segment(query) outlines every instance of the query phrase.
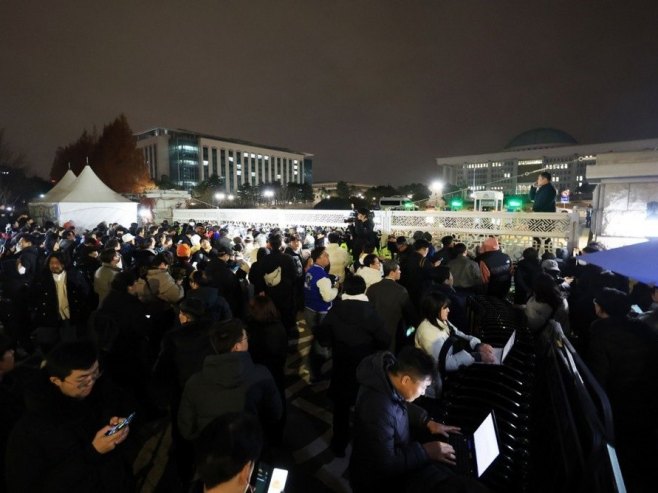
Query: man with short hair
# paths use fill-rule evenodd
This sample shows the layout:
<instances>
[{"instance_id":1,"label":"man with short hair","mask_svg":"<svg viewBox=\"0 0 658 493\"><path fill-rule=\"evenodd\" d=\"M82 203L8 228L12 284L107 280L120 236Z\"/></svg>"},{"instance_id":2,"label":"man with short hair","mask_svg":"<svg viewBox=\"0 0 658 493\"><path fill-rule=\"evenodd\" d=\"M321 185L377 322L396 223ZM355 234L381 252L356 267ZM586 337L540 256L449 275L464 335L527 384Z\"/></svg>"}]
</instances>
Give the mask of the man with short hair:
<instances>
[{"instance_id":1,"label":"man with short hair","mask_svg":"<svg viewBox=\"0 0 658 493\"><path fill-rule=\"evenodd\" d=\"M467 291L472 295L481 291L483 283L482 276L479 265L468 256L467 248L464 243L458 243L453 247L455 256L453 260L449 261L447 265L453 276L453 285L456 290Z\"/></svg>"},{"instance_id":2,"label":"man with short hair","mask_svg":"<svg viewBox=\"0 0 658 493\"><path fill-rule=\"evenodd\" d=\"M433 358L419 349L405 346L396 357L388 352L377 353L364 359L356 370L360 387L356 403L353 448L349 466L351 483L354 493L371 492L401 492L414 493L442 491L443 486L448 491L486 491L477 481L457 475L443 464L453 465L456 459L454 449L449 444L434 440L423 444L411 438L412 429L446 436L453 432L458 432L459 428L442 425L430 419L425 411L411 403L423 394L436 375L436 367Z\"/></svg>"},{"instance_id":3,"label":"man with short hair","mask_svg":"<svg viewBox=\"0 0 658 493\"><path fill-rule=\"evenodd\" d=\"M336 301L318 328L315 334L321 345L331 347L333 364L329 389L329 395L333 401L333 436L330 447L336 456L343 457L349 441L349 411L355 400L358 387L355 374L357 366L363 358L375 352L389 347L391 337L384 327L384 322L377 313L365 294L366 284L362 277L354 276L346 279L343 288L343 293L340 300Z\"/></svg>"},{"instance_id":4,"label":"man with short hair","mask_svg":"<svg viewBox=\"0 0 658 493\"><path fill-rule=\"evenodd\" d=\"M382 280L381 260L373 253L366 255L363 259L363 266L356 271L356 276L362 277L366 284L366 288Z\"/></svg>"},{"instance_id":5,"label":"man with short hair","mask_svg":"<svg viewBox=\"0 0 658 493\"><path fill-rule=\"evenodd\" d=\"M111 493L132 491L129 465L120 452L120 446L129 435L129 426L108 436L107 432L126 418L131 409L126 407L117 393L102 379L95 347L89 340L59 344L47 356L38 376L27 390L25 402L27 410L10 435L7 451L7 484L9 493L45 491L54 492Z\"/></svg>"},{"instance_id":6,"label":"man with short hair","mask_svg":"<svg viewBox=\"0 0 658 493\"><path fill-rule=\"evenodd\" d=\"M393 353L407 342L406 331L408 327L418 325L417 315L406 288L398 282L401 275L401 270L397 261L385 261L383 265L384 275L383 279L367 288L366 294L383 320L387 331L392 340L389 349Z\"/></svg>"},{"instance_id":7,"label":"man with short hair","mask_svg":"<svg viewBox=\"0 0 658 493\"><path fill-rule=\"evenodd\" d=\"M215 418L229 412L247 411L258 417L264 426L273 426L280 420L283 410L281 399L272 375L264 366L254 364L248 351L248 336L241 320L233 319L215 324L210 337L210 342L215 353L205 357L202 370L191 377L185 385L181 400L178 416L178 424L182 436L189 440L193 439Z\"/></svg>"},{"instance_id":8,"label":"man with short hair","mask_svg":"<svg viewBox=\"0 0 658 493\"><path fill-rule=\"evenodd\" d=\"M216 248L217 256L212 258L206 267L205 272L207 278L210 285L218 289L220 295L224 297L230 306L233 316L240 318L244 316L245 302L241 285L237 276L228 264L233 250L221 244Z\"/></svg>"},{"instance_id":9,"label":"man with short hair","mask_svg":"<svg viewBox=\"0 0 658 493\"><path fill-rule=\"evenodd\" d=\"M118 266L121 259L120 254L113 249L104 249L100 255L101 265L94 274L93 288L99 298L98 306L100 306L105 298L109 293L111 289L111 283L114 278L121 270Z\"/></svg>"},{"instance_id":10,"label":"man with short hair","mask_svg":"<svg viewBox=\"0 0 658 493\"><path fill-rule=\"evenodd\" d=\"M411 299L417 309L423 295L430 287L436 275L435 267L439 265L442 261L438 260L433 262L427 257L430 249L430 243L422 238L420 238L414 242L413 251L406 259L405 265L400 264L402 271L400 282L408 291Z\"/></svg>"},{"instance_id":11,"label":"man with short hair","mask_svg":"<svg viewBox=\"0 0 658 493\"><path fill-rule=\"evenodd\" d=\"M556 205L555 201L557 192L551 183L552 177L550 172L544 171L539 174L539 175L535 184L530 187L529 194L530 200L533 200L533 212L556 212Z\"/></svg>"},{"instance_id":12,"label":"man with short hair","mask_svg":"<svg viewBox=\"0 0 658 493\"><path fill-rule=\"evenodd\" d=\"M205 493L245 493L250 491L250 479L263 447L263 441L262 430L257 419L246 413L230 413L217 418L206 427L198 438L196 445L196 468Z\"/></svg>"},{"instance_id":13,"label":"man with short hair","mask_svg":"<svg viewBox=\"0 0 658 493\"><path fill-rule=\"evenodd\" d=\"M530 187L529 194L529 198L533 203L532 212L552 213L556 212L556 200L557 192L555 188L551 183L552 177L550 172L544 171L539 174L535 184ZM531 230L535 230L539 225L541 221L531 220L529 226ZM541 247L541 239L538 237L534 237L533 240L534 247L538 249ZM551 240L548 237L545 241L547 248L550 244Z\"/></svg>"},{"instance_id":14,"label":"man with short hair","mask_svg":"<svg viewBox=\"0 0 658 493\"><path fill-rule=\"evenodd\" d=\"M304 312L306 327L311 334L315 327L319 325L331 307L333 300L338 296L338 288L334 286L331 279L325 270L329 264L329 255L324 247L316 247L311 253L311 257L314 263L307 271L305 275L304 294L305 305ZM322 362L321 350L318 345L317 341L313 341L310 352L308 363L311 382L320 378L320 374Z\"/></svg>"}]
</instances>

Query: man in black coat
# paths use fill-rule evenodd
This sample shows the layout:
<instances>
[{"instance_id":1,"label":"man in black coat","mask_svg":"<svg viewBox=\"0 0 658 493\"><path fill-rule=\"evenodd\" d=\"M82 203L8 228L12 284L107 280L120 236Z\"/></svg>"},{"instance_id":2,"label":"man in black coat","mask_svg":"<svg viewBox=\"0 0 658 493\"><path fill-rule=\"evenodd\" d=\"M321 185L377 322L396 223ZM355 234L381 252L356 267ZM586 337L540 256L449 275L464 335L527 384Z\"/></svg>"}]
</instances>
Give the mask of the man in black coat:
<instances>
[{"instance_id":1,"label":"man in black coat","mask_svg":"<svg viewBox=\"0 0 658 493\"><path fill-rule=\"evenodd\" d=\"M128 438L129 426L109 436L105 435L113 426L119 424L131 410L124 405L119 394L113 391L107 382L98 381L101 375L94 345L87 340L61 344L50 352L40 373L26 393L26 413L11 432L7 449L7 488L10 493L37 492L37 491L90 493L109 492L116 493L132 491L129 464L124 458L125 446L120 445Z\"/></svg>"},{"instance_id":2,"label":"man in black coat","mask_svg":"<svg viewBox=\"0 0 658 493\"><path fill-rule=\"evenodd\" d=\"M627 294L612 288L605 288L596 295L594 302L597 319L590 327L589 345L586 362L609 398L614 420L615 442L624 479L630 491L653 491L653 469L658 462L658 447L655 440L658 435L658 427L655 420L658 408L658 361L655 357L658 352L658 336L647 326L639 320L629 318L630 304Z\"/></svg>"},{"instance_id":3,"label":"man in black coat","mask_svg":"<svg viewBox=\"0 0 658 493\"><path fill-rule=\"evenodd\" d=\"M412 301L417 309L423 296L427 291L437 277L437 273L435 267L440 264L440 260L432 262L428 257L430 246L429 242L423 239L420 239L414 242L413 249L414 251L408 255L400 265L401 269L401 275L400 282L407 290Z\"/></svg>"},{"instance_id":4,"label":"man in black coat","mask_svg":"<svg viewBox=\"0 0 658 493\"><path fill-rule=\"evenodd\" d=\"M557 193L556 190L551 183L552 177L550 172L541 172L538 177L537 181L534 185L530 187L529 196L533 203L533 212L556 212L556 202L555 202Z\"/></svg>"},{"instance_id":5,"label":"man in black coat","mask_svg":"<svg viewBox=\"0 0 658 493\"><path fill-rule=\"evenodd\" d=\"M556 212L556 200L557 192L551 183L552 177L550 172L543 171L539 175L537 181L534 185L530 187L529 194L530 201L533 201L533 212ZM539 226L540 222L532 220L529 226L532 231ZM538 237L534 237L534 245L538 250L541 246L541 239ZM546 245L550 244L550 237L546 241Z\"/></svg>"},{"instance_id":6,"label":"man in black coat","mask_svg":"<svg viewBox=\"0 0 658 493\"><path fill-rule=\"evenodd\" d=\"M243 318L245 311L245 302L239 279L231 269L228 264L232 250L221 245L217 247L217 256L211 259L206 268L205 273L210 285L215 287L219 290L219 294L225 298L229 305L232 313L234 317Z\"/></svg>"},{"instance_id":7,"label":"man in black coat","mask_svg":"<svg viewBox=\"0 0 658 493\"><path fill-rule=\"evenodd\" d=\"M90 287L82 274L74 268L65 269L65 260L61 253L53 253L47 260L45 269L33 285L31 303L34 316L34 326L52 329L55 339L72 340L84 332L90 311Z\"/></svg>"},{"instance_id":8,"label":"man in black coat","mask_svg":"<svg viewBox=\"0 0 658 493\"><path fill-rule=\"evenodd\" d=\"M298 271L292 257L282 252L282 238L280 234L274 233L268 237L268 246L271 253L258 262L262 262L259 272L263 277L262 281L255 276L250 275L250 281L256 286L264 286L264 293L271 298L281 315L281 320L286 330L291 331L296 327L295 287Z\"/></svg>"},{"instance_id":9,"label":"man in black coat","mask_svg":"<svg viewBox=\"0 0 658 493\"><path fill-rule=\"evenodd\" d=\"M454 449L449 444L434 440L423 444L411 438L411 430L447 436L452 432L458 432L459 428L443 425L431 420L421 408L411 403L423 394L436 375L435 363L431 357L418 348L404 347L396 357L385 351L366 357L357 368L357 377L360 387L356 403L353 450L350 460L350 480L354 493L391 493L395 492L418 493L441 491L464 491L475 492L486 491L477 481L461 476L457 476L445 464L455 464Z\"/></svg>"},{"instance_id":10,"label":"man in black coat","mask_svg":"<svg viewBox=\"0 0 658 493\"><path fill-rule=\"evenodd\" d=\"M389 350L394 353L404 345L410 342L406 334L407 329L411 326L415 327L419 322L417 313L410 299L407 289L398 282L401 275L401 269L396 261L390 260L383 263L384 278L367 289L366 294L373 304L376 311L384 321L384 325L391 339Z\"/></svg>"},{"instance_id":11,"label":"man in black coat","mask_svg":"<svg viewBox=\"0 0 658 493\"><path fill-rule=\"evenodd\" d=\"M331 346L333 362L329 394L334 402L333 419L333 437L331 443L332 450L336 456L343 457L349 440L349 410L355 401L358 388L356 377L356 369L363 358L379 350L387 349L390 345L391 337L385 327L384 322L377 313L365 294L365 280L359 276L353 276L345 279L343 295L340 300L335 302L318 328L315 335L322 346Z\"/></svg>"}]
</instances>

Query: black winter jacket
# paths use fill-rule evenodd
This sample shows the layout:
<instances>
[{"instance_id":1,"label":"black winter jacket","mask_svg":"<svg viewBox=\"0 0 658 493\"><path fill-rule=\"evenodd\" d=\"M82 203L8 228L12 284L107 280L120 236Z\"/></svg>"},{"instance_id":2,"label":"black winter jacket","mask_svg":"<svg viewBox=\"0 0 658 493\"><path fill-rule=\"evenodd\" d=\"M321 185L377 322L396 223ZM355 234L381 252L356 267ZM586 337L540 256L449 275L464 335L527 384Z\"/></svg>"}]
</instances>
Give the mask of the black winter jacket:
<instances>
[{"instance_id":1,"label":"black winter jacket","mask_svg":"<svg viewBox=\"0 0 658 493\"><path fill-rule=\"evenodd\" d=\"M388 371L395 361L394 356L386 351L364 358L357 370L357 379L360 384L356 405L355 416L353 449L350 461L350 479L355 491L390 492L405 491L404 482L405 475L430 464L430 459L420 443L412 440L410 428L422 427L426 421L426 415L419 407L405 401L389 382ZM444 471L440 469L436 472L441 475ZM445 470L446 477L450 476L450 472Z\"/></svg>"},{"instance_id":2,"label":"black winter jacket","mask_svg":"<svg viewBox=\"0 0 658 493\"><path fill-rule=\"evenodd\" d=\"M333 396L342 396L347 399L354 400L358 389L356 374L357 367L363 358L380 350L388 349L391 342L391 336L386 329L384 322L377 313L373 304L369 301L349 299L336 301L323 320L315 334L321 344L332 347L333 367L329 394Z\"/></svg>"},{"instance_id":3,"label":"black winter jacket","mask_svg":"<svg viewBox=\"0 0 658 493\"><path fill-rule=\"evenodd\" d=\"M118 493L131 491L129 468L122 456L126 450L126 441L108 454L101 455L93 448L92 443L96 433L107 424L112 416L126 417L131 411L121 401L120 397L102 379L98 381L89 396L81 400L73 399L66 396L42 373L26 394L27 411L11 433L7 449L7 486L10 493L38 492L47 491L53 493Z\"/></svg>"}]
</instances>

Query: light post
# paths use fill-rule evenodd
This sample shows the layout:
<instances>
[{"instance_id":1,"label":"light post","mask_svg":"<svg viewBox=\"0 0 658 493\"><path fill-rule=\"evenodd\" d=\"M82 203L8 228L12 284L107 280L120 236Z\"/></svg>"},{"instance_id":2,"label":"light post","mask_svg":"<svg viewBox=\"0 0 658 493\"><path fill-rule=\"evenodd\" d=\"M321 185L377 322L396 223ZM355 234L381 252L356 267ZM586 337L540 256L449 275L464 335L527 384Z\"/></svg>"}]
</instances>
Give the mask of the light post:
<instances>
[{"instance_id":1,"label":"light post","mask_svg":"<svg viewBox=\"0 0 658 493\"><path fill-rule=\"evenodd\" d=\"M440 181L433 181L430 187L432 194L431 198L435 208L439 208L441 204L441 195L443 190L444 184Z\"/></svg>"},{"instance_id":2,"label":"light post","mask_svg":"<svg viewBox=\"0 0 658 493\"><path fill-rule=\"evenodd\" d=\"M222 192L216 192L214 196L215 200L218 202L217 208L219 208L219 204L224 200L226 199L226 194Z\"/></svg>"},{"instance_id":3,"label":"light post","mask_svg":"<svg viewBox=\"0 0 658 493\"><path fill-rule=\"evenodd\" d=\"M272 200L274 196L274 191L270 190L265 190L263 193L264 198L265 196L266 201L271 201L273 205L274 201Z\"/></svg>"}]
</instances>

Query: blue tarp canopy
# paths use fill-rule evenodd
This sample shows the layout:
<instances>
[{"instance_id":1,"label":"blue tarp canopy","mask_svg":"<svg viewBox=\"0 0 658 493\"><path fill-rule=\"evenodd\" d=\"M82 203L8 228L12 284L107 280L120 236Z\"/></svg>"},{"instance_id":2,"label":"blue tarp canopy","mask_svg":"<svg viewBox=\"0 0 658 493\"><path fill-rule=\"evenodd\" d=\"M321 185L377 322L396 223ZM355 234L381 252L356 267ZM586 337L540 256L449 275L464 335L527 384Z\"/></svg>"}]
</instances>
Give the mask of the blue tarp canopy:
<instances>
[{"instance_id":1,"label":"blue tarp canopy","mask_svg":"<svg viewBox=\"0 0 658 493\"><path fill-rule=\"evenodd\" d=\"M643 283L658 285L658 241L648 241L650 242L641 243L593 253L580 256L579 258L588 263L593 264Z\"/></svg>"}]
</instances>

